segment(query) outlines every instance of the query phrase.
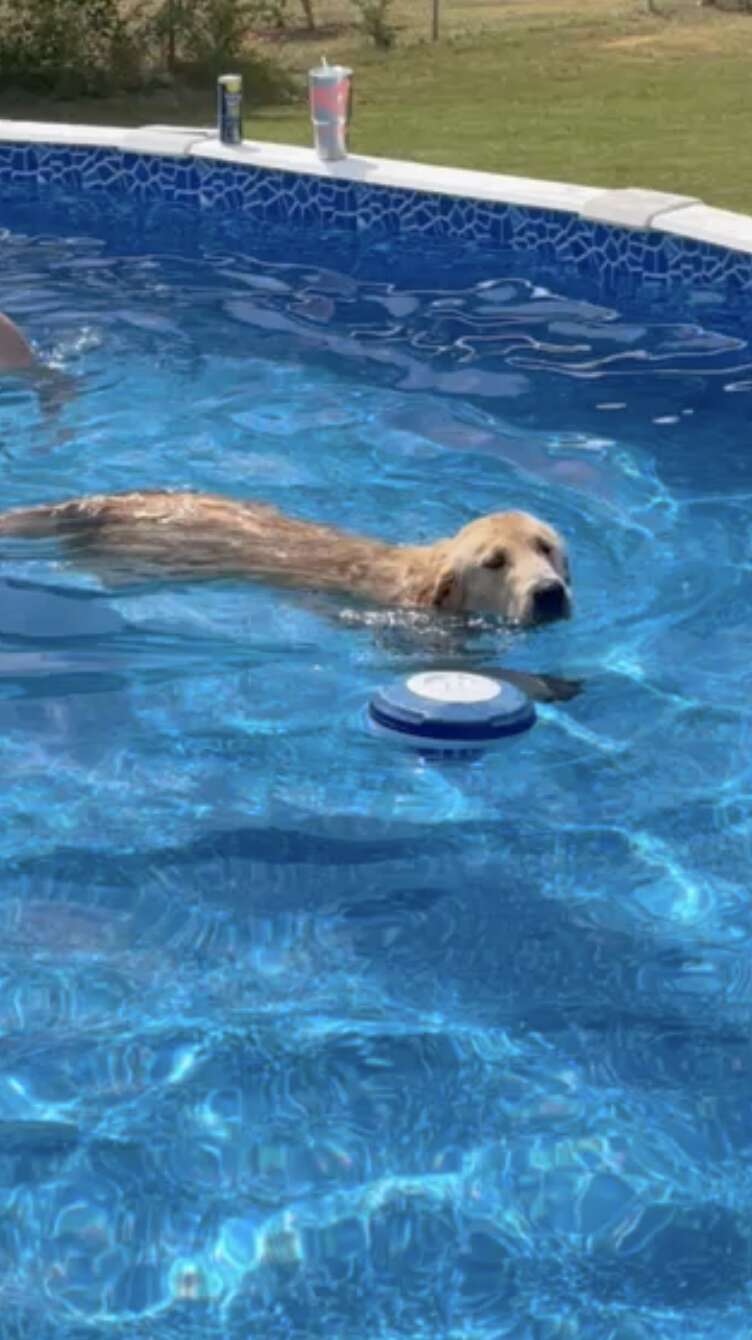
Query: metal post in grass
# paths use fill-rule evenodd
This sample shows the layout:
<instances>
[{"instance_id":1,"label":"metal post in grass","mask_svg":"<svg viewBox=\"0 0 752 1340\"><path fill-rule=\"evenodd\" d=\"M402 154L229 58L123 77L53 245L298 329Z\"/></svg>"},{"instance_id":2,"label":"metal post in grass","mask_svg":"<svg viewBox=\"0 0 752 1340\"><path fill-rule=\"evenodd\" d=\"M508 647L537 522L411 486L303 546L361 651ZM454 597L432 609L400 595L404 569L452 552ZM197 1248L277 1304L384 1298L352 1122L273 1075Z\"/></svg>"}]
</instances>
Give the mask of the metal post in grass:
<instances>
[{"instance_id":1,"label":"metal post in grass","mask_svg":"<svg viewBox=\"0 0 752 1340\"><path fill-rule=\"evenodd\" d=\"M440 0L432 0L432 40L436 42L439 38L440 12Z\"/></svg>"},{"instance_id":2,"label":"metal post in grass","mask_svg":"<svg viewBox=\"0 0 752 1340\"><path fill-rule=\"evenodd\" d=\"M167 7L167 68L170 74L174 74L176 65L176 24L177 20L175 0L168 0Z\"/></svg>"}]
</instances>

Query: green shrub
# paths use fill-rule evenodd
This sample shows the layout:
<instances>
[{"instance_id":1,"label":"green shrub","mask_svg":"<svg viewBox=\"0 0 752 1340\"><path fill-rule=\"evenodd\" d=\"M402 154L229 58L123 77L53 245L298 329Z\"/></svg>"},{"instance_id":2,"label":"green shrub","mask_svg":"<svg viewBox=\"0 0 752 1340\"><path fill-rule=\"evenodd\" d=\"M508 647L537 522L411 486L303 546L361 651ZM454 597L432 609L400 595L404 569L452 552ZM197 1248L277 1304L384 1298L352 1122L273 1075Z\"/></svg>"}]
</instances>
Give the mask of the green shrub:
<instances>
[{"instance_id":1,"label":"green shrub","mask_svg":"<svg viewBox=\"0 0 752 1340\"><path fill-rule=\"evenodd\" d=\"M118 0L44 0L44 4L29 0L0 0L0 65L8 82L19 82L40 90L82 93L99 92L109 78L114 50L123 39L125 24L119 12Z\"/></svg>"},{"instance_id":2,"label":"green shrub","mask_svg":"<svg viewBox=\"0 0 752 1340\"><path fill-rule=\"evenodd\" d=\"M299 82L288 70L266 55L255 51L250 51L239 57L224 60L208 54L201 59L181 61L178 67L178 74L189 83L198 87L213 84L218 75L225 73L240 73L243 79L243 100L245 106L258 106L279 105L292 102L302 94Z\"/></svg>"},{"instance_id":3,"label":"green shrub","mask_svg":"<svg viewBox=\"0 0 752 1340\"><path fill-rule=\"evenodd\" d=\"M396 40L396 30L389 20L389 12L391 8L392 0L351 0L361 17L361 27L372 39L377 47L388 49L392 47Z\"/></svg>"},{"instance_id":4,"label":"green shrub","mask_svg":"<svg viewBox=\"0 0 752 1340\"><path fill-rule=\"evenodd\" d=\"M243 75L244 99L250 106L288 102L297 95L298 85L291 73L269 55L249 46L248 38L254 24L270 12L268 0L172 0L173 11L177 10L175 53L175 70L191 82L199 85L213 82L219 74L233 72Z\"/></svg>"},{"instance_id":5,"label":"green shrub","mask_svg":"<svg viewBox=\"0 0 752 1340\"><path fill-rule=\"evenodd\" d=\"M0 66L6 83L62 97L96 96L143 87L165 68L194 82L211 82L220 73L236 70L244 74L247 97L252 104L289 101L298 92L293 78L272 58L248 47L248 35L261 16L283 11L284 0L164 0L155 13L153 0L28 0L0 0Z\"/></svg>"}]
</instances>

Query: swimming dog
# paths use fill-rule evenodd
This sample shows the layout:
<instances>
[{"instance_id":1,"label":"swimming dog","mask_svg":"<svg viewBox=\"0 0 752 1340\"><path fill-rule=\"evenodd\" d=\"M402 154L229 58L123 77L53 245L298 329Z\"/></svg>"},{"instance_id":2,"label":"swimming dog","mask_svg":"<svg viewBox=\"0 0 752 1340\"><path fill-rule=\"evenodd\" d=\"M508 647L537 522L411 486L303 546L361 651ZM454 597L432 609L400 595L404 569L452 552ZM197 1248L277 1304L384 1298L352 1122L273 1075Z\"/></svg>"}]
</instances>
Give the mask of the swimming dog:
<instances>
[{"instance_id":1,"label":"swimming dog","mask_svg":"<svg viewBox=\"0 0 752 1340\"><path fill-rule=\"evenodd\" d=\"M89 496L0 513L0 536L57 537L76 559L117 579L162 576L191 580L214 578L250 579L302 590L340 593L385 605L427 607L454 613L494 613L520 626L533 626L568 617L571 611L570 573L564 543L555 528L525 512L508 510L472 520L452 536L421 545L397 545L289 516L268 505L203 493L157 490Z\"/></svg>"}]
</instances>

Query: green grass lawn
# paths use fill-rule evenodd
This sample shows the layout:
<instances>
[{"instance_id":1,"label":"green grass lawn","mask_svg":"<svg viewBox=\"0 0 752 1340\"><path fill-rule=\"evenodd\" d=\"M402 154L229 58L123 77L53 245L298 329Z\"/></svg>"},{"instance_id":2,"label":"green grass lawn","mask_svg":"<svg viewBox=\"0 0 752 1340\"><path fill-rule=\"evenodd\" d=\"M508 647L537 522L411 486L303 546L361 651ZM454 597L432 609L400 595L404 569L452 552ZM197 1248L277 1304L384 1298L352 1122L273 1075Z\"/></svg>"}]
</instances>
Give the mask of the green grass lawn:
<instances>
[{"instance_id":1,"label":"green grass lawn","mask_svg":"<svg viewBox=\"0 0 752 1340\"><path fill-rule=\"evenodd\" d=\"M356 104L352 151L603 186L644 186L701 196L706 202L752 213L752 176L748 164L752 16L725 14L675 1L675 14L665 19L647 16L642 0L443 0L445 35L437 45L428 42L429 0L395 0L395 17L401 28L396 49L380 54L342 22L341 0L328 0L332 28L323 39L274 42L275 53L302 73L325 50L329 59L345 59L356 68ZM213 115L213 88L204 95L179 90L87 102L46 102L12 93L0 96L0 115L124 124L155 122L209 124ZM305 98L294 106L251 112L246 119L246 137L308 144L310 135Z\"/></svg>"}]
</instances>

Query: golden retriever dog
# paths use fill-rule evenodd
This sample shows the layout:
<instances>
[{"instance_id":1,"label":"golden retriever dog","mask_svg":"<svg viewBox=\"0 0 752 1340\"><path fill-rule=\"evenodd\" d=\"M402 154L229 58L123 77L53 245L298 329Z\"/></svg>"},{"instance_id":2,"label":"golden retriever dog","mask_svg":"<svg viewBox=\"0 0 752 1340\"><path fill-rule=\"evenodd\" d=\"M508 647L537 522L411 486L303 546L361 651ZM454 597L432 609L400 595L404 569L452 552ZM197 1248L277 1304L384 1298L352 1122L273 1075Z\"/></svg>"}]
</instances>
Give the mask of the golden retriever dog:
<instances>
[{"instance_id":1,"label":"golden retriever dog","mask_svg":"<svg viewBox=\"0 0 752 1340\"><path fill-rule=\"evenodd\" d=\"M87 497L0 513L0 536L58 537L76 558L113 579L165 575L183 579L228 578L252 579L307 591L336 592L385 605L427 607L452 613L489 612L526 627L570 616L571 609L569 569L563 540L551 526L522 511L499 512L473 520L452 536L426 545L395 545L288 516L268 505L194 492L140 491Z\"/></svg>"}]
</instances>

